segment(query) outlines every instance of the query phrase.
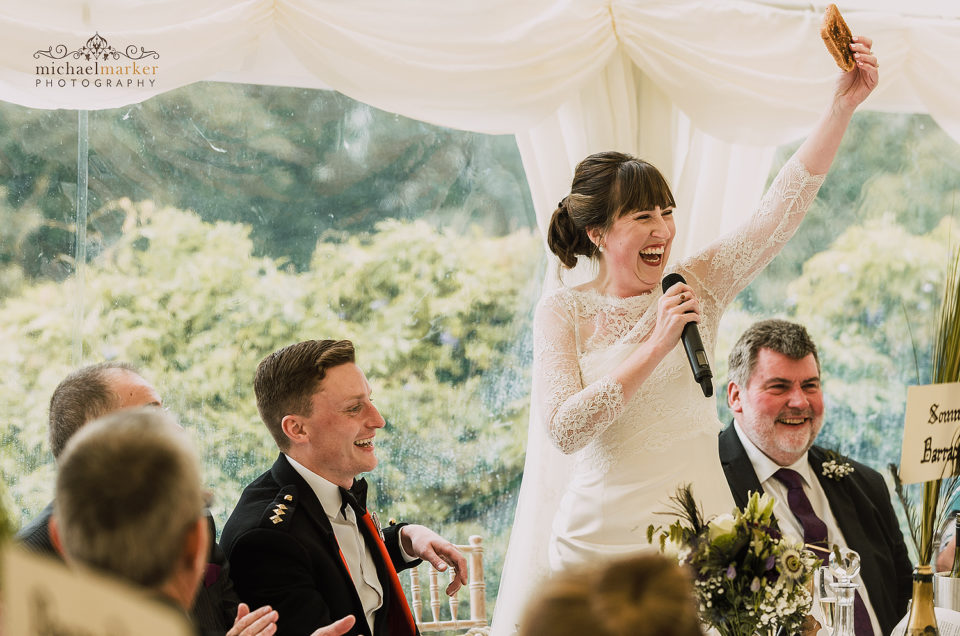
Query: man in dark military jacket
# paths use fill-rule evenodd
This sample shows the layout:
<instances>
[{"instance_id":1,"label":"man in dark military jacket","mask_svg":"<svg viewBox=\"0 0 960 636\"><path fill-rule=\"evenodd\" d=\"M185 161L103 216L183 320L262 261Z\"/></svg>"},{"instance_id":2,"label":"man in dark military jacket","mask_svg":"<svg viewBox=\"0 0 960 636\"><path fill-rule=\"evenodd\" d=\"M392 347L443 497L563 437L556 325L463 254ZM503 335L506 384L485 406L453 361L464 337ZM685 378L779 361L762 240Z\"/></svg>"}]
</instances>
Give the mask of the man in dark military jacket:
<instances>
[{"instance_id":1,"label":"man in dark military jacket","mask_svg":"<svg viewBox=\"0 0 960 636\"><path fill-rule=\"evenodd\" d=\"M49 526L51 540L70 565L80 564L136 586L158 601L185 614L191 610L205 571L210 539L198 459L181 427L168 415L160 410L142 408L118 411L85 426L65 447L57 482L53 517ZM267 605L251 612L243 602L226 636L269 636L274 633L277 611ZM353 617L313 632L310 636L342 636L352 625Z\"/></svg>"},{"instance_id":2,"label":"man in dark military jacket","mask_svg":"<svg viewBox=\"0 0 960 636\"><path fill-rule=\"evenodd\" d=\"M380 531L366 509L366 482L354 477L377 466L373 439L385 423L371 400L371 387L355 361L354 347L349 341L320 340L297 343L269 355L258 365L254 385L259 412L281 451L273 466L246 487L222 534L221 542L231 563L233 580L241 597L257 604L268 604L279 610L278 635L299 636L348 615L357 618L352 634L406 636L418 633L396 572L416 565L424 558L441 571L453 567L457 573L446 591L452 595L466 580L466 562L453 545L422 525L393 524Z\"/></svg>"}]
</instances>

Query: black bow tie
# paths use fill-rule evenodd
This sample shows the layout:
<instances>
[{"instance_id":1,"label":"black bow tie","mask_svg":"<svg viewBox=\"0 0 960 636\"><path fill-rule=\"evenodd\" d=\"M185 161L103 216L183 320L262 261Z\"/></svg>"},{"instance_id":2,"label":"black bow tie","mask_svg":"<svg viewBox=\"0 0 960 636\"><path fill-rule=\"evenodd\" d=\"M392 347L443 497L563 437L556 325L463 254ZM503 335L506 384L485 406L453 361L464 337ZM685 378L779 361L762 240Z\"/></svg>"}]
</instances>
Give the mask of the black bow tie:
<instances>
[{"instance_id":1,"label":"black bow tie","mask_svg":"<svg viewBox=\"0 0 960 636\"><path fill-rule=\"evenodd\" d=\"M353 480L355 481L349 490L339 486L342 502L340 512L343 514L347 505L351 505L360 517L366 508L367 488L367 482L362 478Z\"/></svg>"}]
</instances>

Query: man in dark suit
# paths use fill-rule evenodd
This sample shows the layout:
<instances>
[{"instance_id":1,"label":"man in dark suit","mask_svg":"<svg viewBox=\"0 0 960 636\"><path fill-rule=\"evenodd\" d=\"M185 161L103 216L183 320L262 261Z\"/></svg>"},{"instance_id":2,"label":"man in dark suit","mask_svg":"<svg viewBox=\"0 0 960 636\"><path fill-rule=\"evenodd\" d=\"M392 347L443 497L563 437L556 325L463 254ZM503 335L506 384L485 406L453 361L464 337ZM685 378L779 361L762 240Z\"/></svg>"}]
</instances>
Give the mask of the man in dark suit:
<instances>
[{"instance_id":1,"label":"man in dark suit","mask_svg":"<svg viewBox=\"0 0 960 636\"><path fill-rule=\"evenodd\" d=\"M129 364L117 362L107 362L84 367L68 375L56 388L51 398L49 413L48 432L51 450L57 462L69 439L85 424L112 411L147 405L160 406L161 400L154 388ZM59 557L51 542L48 529L54 502L50 502L41 512L17 533L16 539L31 551L53 557Z\"/></svg>"},{"instance_id":2,"label":"man in dark suit","mask_svg":"<svg viewBox=\"0 0 960 636\"><path fill-rule=\"evenodd\" d=\"M56 388L51 398L49 410L49 438L52 454L57 462L70 439L87 423L112 412L142 406L161 406L161 399L156 390L132 365L120 362L105 362L83 367L69 374ZM205 636L222 636L233 625L239 602L231 581L225 555L215 540L216 531L214 521L208 510L206 515L210 548L205 576L192 609L193 622ZM60 558L51 541L48 528L54 505L52 501L16 535L16 539L32 551L56 558Z\"/></svg>"},{"instance_id":3,"label":"man in dark suit","mask_svg":"<svg viewBox=\"0 0 960 636\"><path fill-rule=\"evenodd\" d=\"M857 634L889 633L905 613L912 586L912 568L885 481L877 471L857 462L829 455L823 448L813 445L822 425L824 407L820 381L820 367L817 349L803 326L780 320L767 320L756 323L743 334L730 353L727 399L735 420L719 437L719 456L737 506L745 506L749 492L766 492L775 499L774 513L782 532L811 541L811 535L819 534L818 541L855 550L861 557L860 583L865 592L857 602Z\"/></svg>"},{"instance_id":4,"label":"man in dark suit","mask_svg":"<svg viewBox=\"0 0 960 636\"><path fill-rule=\"evenodd\" d=\"M410 636L418 633L396 573L425 559L441 571L453 566L456 575L446 591L452 595L466 580L466 561L454 546L423 526L392 523L381 534L365 509L365 482L354 477L377 466L373 438L385 422L371 401L371 387L355 361L354 347L349 341L313 340L290 345L266 357L257 368L254 386L259 413L282 453L270 469L247 486L223 531L222 544L230 560L235 585L243 598L279 609L278 634L299 636L350 614L358 619L351 634Z\"/></svg>"}]
</instances>

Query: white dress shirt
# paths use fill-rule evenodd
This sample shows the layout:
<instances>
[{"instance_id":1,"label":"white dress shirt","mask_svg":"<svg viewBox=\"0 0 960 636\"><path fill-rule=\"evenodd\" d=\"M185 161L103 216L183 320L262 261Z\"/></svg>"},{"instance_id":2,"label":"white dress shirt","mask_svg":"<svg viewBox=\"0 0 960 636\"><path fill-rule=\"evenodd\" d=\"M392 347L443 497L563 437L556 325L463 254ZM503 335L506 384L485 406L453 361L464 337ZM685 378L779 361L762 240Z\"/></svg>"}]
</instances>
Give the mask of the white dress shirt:
<instances>
[{"instance_id":1,"label":"white dress shirt","mask_svg":"<svg viewBox=\"0 0 960 636\"><path fill-rule=\"evenodd\" d=\"M371 633L374 633L374 622L376 611L383 606L383 587L378 577L373 557L358 527L355 511L348 504L341 515L342 498L338 486L311 471L290 457L285 455L290 464L304 479L311 488L321 504L331 524L338 544L360 598ZM400 549L403 557L408 562L416 559L404 551L401 543Z\"/></svg>"},{"instance_id":2,"label":"white dress shirt","mask_svg":"<svg viewBox=\"0 0 960 636\"><path fill-rule=\"evenodd\" d=\"M787 487L772 475L781 468L788 468L797 472L802 478L805 492L815 513L826 524L828 545L837 545L844 549L848 547L831 509L825 493L809 462L807 452L794 464L782 467L767 456L745 435L738 423L734 422L735 430L765 492L774 498L774 513L781 531L785 535L789 535L801 542L804 535L802 525L791 512L787 497ZM881 634L880 627L861 577L858 575L854 581L860 584L859 592L869 614L874 633ZM817 554L827 565L829 560L822 555Z\"/></svg>"}]
</instances>

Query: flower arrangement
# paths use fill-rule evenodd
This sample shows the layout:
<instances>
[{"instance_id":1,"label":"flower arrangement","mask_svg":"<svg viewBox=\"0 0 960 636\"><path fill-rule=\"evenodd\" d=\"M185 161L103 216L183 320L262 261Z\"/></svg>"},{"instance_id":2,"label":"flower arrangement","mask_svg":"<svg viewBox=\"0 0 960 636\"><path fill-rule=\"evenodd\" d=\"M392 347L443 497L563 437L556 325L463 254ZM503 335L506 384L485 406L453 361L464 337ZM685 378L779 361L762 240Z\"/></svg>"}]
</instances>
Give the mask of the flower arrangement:
<instances>
[{"instance_id":1,"label":"flower arrangement","mask_svg":"<svg viewBox=\"0 0 960 636\"><path fill-rule=\"evenodd\" d=\"M680 563L688 565L693 573L701 621L717 630L723 636L749 636L756 633L773 635L780 626L788 633L799 633L812 606L811 579L820 561L798 541L780 535L773 521L773 499L765 494L751 493L747 506L743 509L705 521L688 485L680 488L671 499L678 519L666 529L650 525L647 532L651 544L658 538L661 552L676 552Z\"/></svg>"}]
</instances>

